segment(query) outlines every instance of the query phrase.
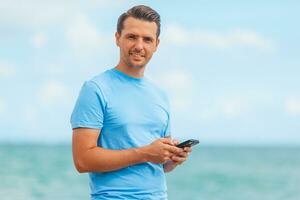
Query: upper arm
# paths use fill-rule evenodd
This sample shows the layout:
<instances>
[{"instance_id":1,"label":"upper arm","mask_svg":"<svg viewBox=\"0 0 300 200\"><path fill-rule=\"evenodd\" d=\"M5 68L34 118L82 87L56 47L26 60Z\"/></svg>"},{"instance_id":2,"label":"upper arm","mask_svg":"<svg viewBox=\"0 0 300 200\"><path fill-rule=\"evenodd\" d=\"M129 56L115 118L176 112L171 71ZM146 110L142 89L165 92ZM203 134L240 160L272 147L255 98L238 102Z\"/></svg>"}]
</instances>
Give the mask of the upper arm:
<instances>
[{"instance_id":1,"label":"upper arm","mask_svg":"<svg viewBox=\"0 0 300 200\"><path fill-rule=\"evenodd\" d=\"M97 146L97 141L101 131L101 129L81 128L75 128L74 130L73 128L72 143L72 147L73 159L76 167L80 166L83 158L85 153L89 150Z\"/></svg>"},{"instance_id":2,"label":"upper arm","mask_svg":"<svg viewBox=\"0 0 300 200\"><path fill-rule=\"evenodd\" d=\"M79 172L84 171L86 164L91 160L87 153L91 150L97 147L97 143L101 129L103 126L104 115L106 106L106 101L102 92L99 86L95 82L91 81L86 81L82 87L78 97L74 108L72 113L70 122L73 129L72 144L72 150L74 163Z\"/></svg>"}]
</instances>

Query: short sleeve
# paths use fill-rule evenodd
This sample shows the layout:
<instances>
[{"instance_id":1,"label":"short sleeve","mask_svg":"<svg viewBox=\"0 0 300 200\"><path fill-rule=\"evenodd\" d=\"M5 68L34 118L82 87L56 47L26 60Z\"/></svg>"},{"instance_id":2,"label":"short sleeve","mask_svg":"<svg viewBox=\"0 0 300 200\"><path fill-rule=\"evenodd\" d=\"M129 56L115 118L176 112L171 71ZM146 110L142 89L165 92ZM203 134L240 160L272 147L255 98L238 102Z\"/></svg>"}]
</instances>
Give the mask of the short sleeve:
<instances>
[{"instance_id":1,"label":"short sleeve","mask_svg":"<svg viewBox=\"0 0 300 200\"><path fill-rule=\"evenodd\" d=\"M166 107L168 119L167 120L167 125L165 129L165 132L164 137L171 137L171 119L170 108L170 104L168 99L166 95L165 102L166 100Z\"/></svg>"},{"instance_id":2,"label":"short sleeve","mask_svg":"<svg viewBox=\"0 0 300 200\"><path fill-rule=\"evenodd\" d=\"M88 82L85 82L81 89L80 93L71 116L71 124L72 128L77 128L81 127L101 129L103 127L103 123L105 110L105 104L106 106L105 100L103 94L100 89L95 83L91 81L86 81Z\"/></svg>"},{"instance_id":3,"label":"short sleeve","mask_svg":"<svg viewBox=\"0 0 300 200\"><path fill-rule=\"evenodd\" d=\"M171 137L171 126L170 113L168 116L168 120L167 125L165 131L165 136L163 137Z\"/></svg>"}]
</instances>

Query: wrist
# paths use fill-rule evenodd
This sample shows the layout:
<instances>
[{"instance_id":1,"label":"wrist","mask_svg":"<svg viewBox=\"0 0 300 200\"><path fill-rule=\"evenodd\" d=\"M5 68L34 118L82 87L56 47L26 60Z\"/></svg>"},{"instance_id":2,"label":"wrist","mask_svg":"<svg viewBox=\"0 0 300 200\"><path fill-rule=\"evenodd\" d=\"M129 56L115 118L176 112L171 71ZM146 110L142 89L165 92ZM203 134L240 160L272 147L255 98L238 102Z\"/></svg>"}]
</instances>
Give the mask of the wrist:
<instances>
[{"instance_id":1,"label":"wrist","mask_svg":"<svg viewBox=\"0 0 300 200\"><path fill-rule=\"evenodd\" d=\"M144 147L136 148L133 149L135 152L137 156L141 162L149 162L150 160L150 154L147 152L149 152L147 146Z\"/></svg>"}]
</instances>

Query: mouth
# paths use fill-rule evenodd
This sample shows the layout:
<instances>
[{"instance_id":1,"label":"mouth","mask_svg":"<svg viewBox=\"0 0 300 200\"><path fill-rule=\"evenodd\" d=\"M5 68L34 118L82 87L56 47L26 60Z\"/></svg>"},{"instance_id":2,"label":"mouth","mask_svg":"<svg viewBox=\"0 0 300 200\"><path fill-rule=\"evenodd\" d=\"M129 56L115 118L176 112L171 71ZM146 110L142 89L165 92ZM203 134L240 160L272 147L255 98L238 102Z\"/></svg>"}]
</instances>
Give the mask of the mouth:
<instances>
[{"instance_id":1,"label":"mouth","mask_svg":"<svg viewBox=\"0 0 300 200\"><path fill-rule=\"evenodd\" d=\"M128 54L133 57L135 59L143 59L145 56L143 53L131 52Z\"/></svg>"}]
</instances>

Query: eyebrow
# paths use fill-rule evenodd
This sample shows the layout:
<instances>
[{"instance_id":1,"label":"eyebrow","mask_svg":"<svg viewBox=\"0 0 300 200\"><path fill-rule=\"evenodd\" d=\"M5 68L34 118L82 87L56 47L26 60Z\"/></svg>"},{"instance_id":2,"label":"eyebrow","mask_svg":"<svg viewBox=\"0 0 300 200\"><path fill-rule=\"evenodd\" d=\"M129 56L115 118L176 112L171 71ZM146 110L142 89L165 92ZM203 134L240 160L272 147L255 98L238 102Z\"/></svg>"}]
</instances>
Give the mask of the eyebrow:
<instances>
[{"instance_id":1,"label":"eyebrow","mask_svg":"<svg viewBox=\"0 0 300 200\"><path fill-rule=\"evenodd\" d=\"M128 33L124 36L128 37L129 36L141 37L145 39L155 40L154 39L154 37L150 36L139 36L138 34L132 33Z\"/></svg>"},{"instance_id":2,"label":"eyebrow","mask_svg":"<svg viewBox=\"0 0 300 200\"><path fill-rule=\"evenodd\" d=\"M153 41L154 39L155 38L148 36L146 36L142 38Z\"/></svg>"}]
</instances>

